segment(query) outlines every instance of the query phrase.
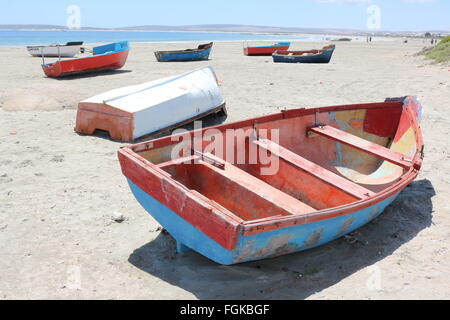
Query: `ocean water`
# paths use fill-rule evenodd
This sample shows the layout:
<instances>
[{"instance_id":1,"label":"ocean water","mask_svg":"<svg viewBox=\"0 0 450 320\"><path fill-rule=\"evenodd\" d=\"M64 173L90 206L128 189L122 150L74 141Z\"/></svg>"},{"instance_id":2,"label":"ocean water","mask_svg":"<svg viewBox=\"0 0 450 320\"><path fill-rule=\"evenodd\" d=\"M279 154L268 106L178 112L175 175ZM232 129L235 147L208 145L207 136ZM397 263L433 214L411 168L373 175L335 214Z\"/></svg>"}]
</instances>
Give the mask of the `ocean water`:
<instances>
[{"instance_id":1,"label":"ocean water","mask_svg":"<svg viewBox=\"0 0 450 320\"><path fill-rule=\"evenodd\" d=\"M196 32L150 32L128 31L44 31L0 30L0 46L12 46L45 45L57 43L62 44L71 41L84 41L86 44L115 42L125 40L132 42L193 42L197 41L201 42L218 41L255 41L270 40L279 41L283 40L300 41L319 41L324 40L325 36L317 35L287 35L265 34L239 33L218 33Z\"/></svg>"}]
</instances>

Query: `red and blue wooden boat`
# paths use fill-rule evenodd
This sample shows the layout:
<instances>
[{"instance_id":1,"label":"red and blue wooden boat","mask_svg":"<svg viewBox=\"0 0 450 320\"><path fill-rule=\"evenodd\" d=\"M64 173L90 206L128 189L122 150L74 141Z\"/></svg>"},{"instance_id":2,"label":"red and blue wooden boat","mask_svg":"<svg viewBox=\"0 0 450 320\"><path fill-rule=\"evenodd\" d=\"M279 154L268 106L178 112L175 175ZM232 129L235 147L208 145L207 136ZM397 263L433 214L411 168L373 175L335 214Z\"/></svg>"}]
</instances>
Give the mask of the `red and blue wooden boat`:
<instances>
[{"instance_id":1,"label":"red and blue wooden boat","mask_svg":"<svg viewBox=\"0 0 450 320\"><path fill-rule=\"evenodd\" d=\"M208 60L213 46L213 42L210 43L199 45L197 49L191 49L171 51L159 51L155 52L155 56L159 62L183 61L191 61Z\"/></svg>"},{"instance_id":2,"label":"red and blue wooden boat","mask_svg":"<svg viewBox=\"0 0 450 320\"><path fill-rule=\"evenodd\" d=\"M268 56L272 55L275 51L284 50L288 50L291 44L290 42L280 42L270 46L261 46L245 47L244 50L244 55L249 56Z\"/></svg>"},{"instance_id":3,"label":"red and blue wooden boat","mask_svg":"<svg viewBox=\"0 0 450 320\"><path fill-rule=\"evenodd\" d=\"M121 167L137 200L176 240L178 251L194 250L220 264L228 265L284 255L316 247L341 237L368 223L380 215L417 176L423 161L423 142L419 122L422 115L422 106L415 97L389 98L385 102L306 109L296 109L252 119L184 133L124 147L118 153Z\"/></svg>"},{"instance_id":4,"label":"red and blue wooden boat","mask_svg":"<svg viewBox=\"0 0 450 320\"><path fill-rule=\"evenodd\" d=\"M119 42L96 47L93 48L93 55L80 58L65 60L58 60L58 62L43 64L42 67L46 76L54 78L78 74L100 72L122 68L125 64L129 53L129 46L128 42L125 41Z\"/></svg>"},{"instance_id":5,"label":"red and blue wooden boat","mask_svg":"<svg viewBox=\"0 0 450 320\"><path fill-rule=\"evenodd\" d=\"M299 51L277 51L273 53L273 62L296 63L329 63L331 59L335 49L335 45L329 45L319 50Z\"/></svg>"}]
</instances>

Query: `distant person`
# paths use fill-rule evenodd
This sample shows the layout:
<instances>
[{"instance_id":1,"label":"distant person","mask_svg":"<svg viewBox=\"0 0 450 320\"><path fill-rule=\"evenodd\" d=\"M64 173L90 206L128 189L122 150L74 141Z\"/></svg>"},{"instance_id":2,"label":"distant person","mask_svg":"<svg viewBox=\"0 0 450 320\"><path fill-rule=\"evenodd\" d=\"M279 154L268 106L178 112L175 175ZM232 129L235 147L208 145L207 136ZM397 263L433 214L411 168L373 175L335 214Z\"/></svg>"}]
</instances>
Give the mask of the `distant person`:
<instances>
[{"instance_id":1,"label":"distant person","mask_svg":"<svg viewBox=\"0 0 450 320\"><path fill-rule=\"evenodd\" d=\"M370 37L369 40L370 44L372 41L372 37Z\"/></svg>"}]
</instances>

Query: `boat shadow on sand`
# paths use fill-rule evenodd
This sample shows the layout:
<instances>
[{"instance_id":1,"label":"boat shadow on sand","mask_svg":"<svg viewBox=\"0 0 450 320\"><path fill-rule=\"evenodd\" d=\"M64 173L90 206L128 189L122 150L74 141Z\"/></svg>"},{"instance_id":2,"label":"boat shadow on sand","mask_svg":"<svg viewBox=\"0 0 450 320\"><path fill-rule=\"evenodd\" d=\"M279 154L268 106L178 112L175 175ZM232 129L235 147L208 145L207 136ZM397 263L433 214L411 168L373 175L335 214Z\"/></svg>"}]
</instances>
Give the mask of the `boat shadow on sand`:
<instances>
[{"instance_id":1,"label":"boat shadow on sand","mask_svg":"<svg viewBox=\"0 0 450 320\"><path fill-rule=\"evenodd\" d=\"M62 77L54 78L48 78L53 80L62 81L73 80L89 78L98 77L108 76L117 75L133 72L132 70L104 70L106 71L101 71L94 73L86 73L70 74Z\"/></svg>"},{"instance_id":2,"label":"boat shadow on sand","mask_svg":"<svg viewBox=\"0 0 450 320\"><path fill-rule=\"evenodd\" d=\"M159 63L191 63L189 64L196 63L209 62L213 60L209 58L208 59L194 60L182 60L164 61L156 61Z\"/></svg>"},{"instance_id":3,"label":"boat shadow on sand","mask_svg":"<svg viewBox=\"0 0 450 320\"><path fill-rule=\"evenodd\" d=\"M303 299L334 285L353 274L391 255L403 245L413 239L422 230L431 226L432 222L433 205L431 200L435 193L432 183L425 179L414 182L402 192L398 198L388 207L382 215L367 225L353 232L350 236L341 238L318 248L275 258L232 266L221 266L194 252L179 255L175 254L175 241L165 232L161 232L154 240L133 252L129 258L129 262L138 268L166 282L190 292L199 299ZM367 280L364 276L360 287L364 288L372 273L367 272Z\"/></svg>"}]
</instances>

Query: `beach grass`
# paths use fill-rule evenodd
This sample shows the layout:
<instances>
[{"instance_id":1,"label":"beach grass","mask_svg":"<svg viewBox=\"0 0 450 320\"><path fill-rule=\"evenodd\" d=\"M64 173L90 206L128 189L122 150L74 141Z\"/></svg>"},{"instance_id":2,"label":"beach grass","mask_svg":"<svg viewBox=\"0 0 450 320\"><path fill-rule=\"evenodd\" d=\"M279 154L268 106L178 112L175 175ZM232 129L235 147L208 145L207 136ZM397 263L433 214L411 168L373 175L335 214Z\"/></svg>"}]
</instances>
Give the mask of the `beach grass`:
<instances>
[{"instance_id":1,"label":"beach grass","mask_svg":"<svg viewBox=\"0 0 450 320\"><path fill-rule=\"evenodd\" d=\"M437 63L441 63L450 62L450 36L448 36L444 38L434 47L426 51L425 54L426 57L433 60Z\"/></svg>"}]
</instances>

